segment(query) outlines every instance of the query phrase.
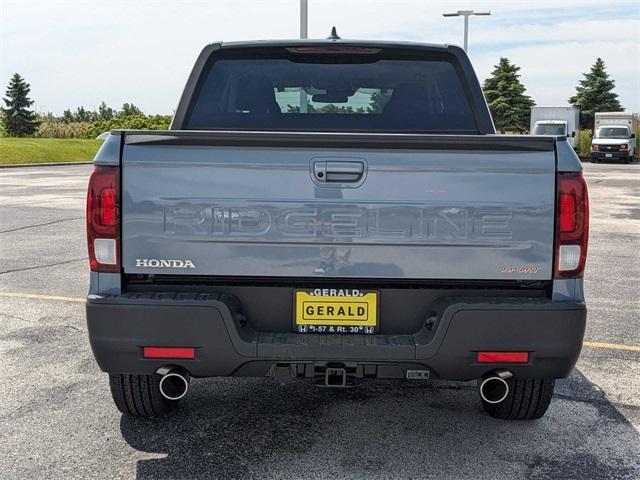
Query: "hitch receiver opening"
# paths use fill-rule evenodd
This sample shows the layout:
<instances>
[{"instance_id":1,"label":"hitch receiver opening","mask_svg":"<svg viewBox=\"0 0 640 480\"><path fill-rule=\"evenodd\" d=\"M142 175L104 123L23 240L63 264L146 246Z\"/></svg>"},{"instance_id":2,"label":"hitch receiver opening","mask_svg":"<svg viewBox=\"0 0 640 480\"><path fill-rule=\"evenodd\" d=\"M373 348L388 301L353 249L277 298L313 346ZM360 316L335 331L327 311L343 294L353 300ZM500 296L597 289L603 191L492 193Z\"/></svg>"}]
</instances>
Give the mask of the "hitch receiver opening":
<instances>
[{"instance_id":1,"label":"hitch receiver opening","mask_svg":"<svg viewBox=\"0 0 640 480\"><path fill-rule=\"evenodd\" d=\"M342 368L328 367L325 372L325 387L347 387L347 376L346 369Z\"/></svg>"}]
</instances>

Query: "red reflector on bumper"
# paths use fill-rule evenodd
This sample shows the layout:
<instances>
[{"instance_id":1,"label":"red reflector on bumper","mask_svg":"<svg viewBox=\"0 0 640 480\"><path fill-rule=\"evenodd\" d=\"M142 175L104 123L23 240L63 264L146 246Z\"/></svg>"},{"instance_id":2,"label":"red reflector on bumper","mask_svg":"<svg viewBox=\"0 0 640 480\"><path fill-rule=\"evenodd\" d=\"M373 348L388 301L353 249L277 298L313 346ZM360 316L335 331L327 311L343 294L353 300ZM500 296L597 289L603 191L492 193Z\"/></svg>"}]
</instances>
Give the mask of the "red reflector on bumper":
<instances>
[{"instance_id":1,"label":"red reflector on bumper","mask_svg":"<svg viewBox=\"0 0 640 480\"><path fill-rule=\"evenodd\" d=\"M529 359L529 352L477 352L477 363L527 363Z\"/></svg>"},{"instance_id":2,"label":"red reflector on bumper","mask_svg":"<svg viewBox=\"0 0 640 480\"><path fill-rule=\"evenodd\" d=\"M191 347L143 347L143 354L144 358L161 358L184 359L195 359L195 348Z\"/></svg>"}]
</instances>

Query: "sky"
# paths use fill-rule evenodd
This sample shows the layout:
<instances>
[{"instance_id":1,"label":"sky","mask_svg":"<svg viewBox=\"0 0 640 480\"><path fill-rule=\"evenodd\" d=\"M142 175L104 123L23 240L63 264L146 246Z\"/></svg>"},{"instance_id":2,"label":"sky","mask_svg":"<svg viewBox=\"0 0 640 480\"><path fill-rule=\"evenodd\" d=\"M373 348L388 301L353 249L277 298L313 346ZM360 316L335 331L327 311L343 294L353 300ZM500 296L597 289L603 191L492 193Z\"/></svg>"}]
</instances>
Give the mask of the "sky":
<instances>
[{"instance_id":1,"label":"sky","mask_svg":"<svg viewBox=\"0 0 640 480\"><path fill-rule=\"evenodd\" d=\"M11 75L18 71L31 85L31 95L37 111L61 114L64 109L81 106L95 110L101 101L116 107L130 101L149 113L172 114L194 61L204 46L215 41L296 38L299 34L299 0L244 1L189 0L87 0L0 0L0 90L4 93ZM541 106L565 106L576 85L598 56L603 58L616 85L615 91L626 110L640 112L640 0L560 0L506 1L489 0L443 1L309 0L309 38L325 38L334 24L341 37L350 39L403 40L461 45L463 41L463 18L443 18L442 12L462 9L491 10L491 16L470 17L469 55L481 81L488 76L502 55L521 67L521 80L536 103Z\"/></svg>"}]
</instances>

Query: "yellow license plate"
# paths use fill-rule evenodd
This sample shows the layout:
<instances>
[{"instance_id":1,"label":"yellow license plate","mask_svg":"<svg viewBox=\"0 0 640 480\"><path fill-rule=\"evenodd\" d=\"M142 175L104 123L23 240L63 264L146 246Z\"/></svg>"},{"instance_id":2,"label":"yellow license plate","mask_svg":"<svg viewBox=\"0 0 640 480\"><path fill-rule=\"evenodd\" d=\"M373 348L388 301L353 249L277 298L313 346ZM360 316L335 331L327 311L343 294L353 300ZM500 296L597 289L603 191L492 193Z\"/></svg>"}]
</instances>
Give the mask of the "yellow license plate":
<instances>
[{"instance_id":1,"label":"yellow license plate","mask_svg":"<svg viewBox=\"0 0 640 480\"><path fill-rule=\"evenodd\" d=\"M347 289L319 288L320 289L300 290L295 290L295 329L301 333L356 333L371 334L375 333L378 322L378 292Z\"/></svg>"}]
</instances>

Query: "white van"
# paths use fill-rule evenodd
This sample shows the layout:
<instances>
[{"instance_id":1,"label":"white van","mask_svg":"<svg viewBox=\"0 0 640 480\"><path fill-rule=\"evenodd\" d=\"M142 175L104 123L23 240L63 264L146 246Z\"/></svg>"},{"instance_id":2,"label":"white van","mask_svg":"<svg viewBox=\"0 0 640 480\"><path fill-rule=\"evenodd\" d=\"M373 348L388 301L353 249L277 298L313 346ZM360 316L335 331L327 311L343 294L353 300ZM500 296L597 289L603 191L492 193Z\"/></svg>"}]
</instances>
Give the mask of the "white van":
<instances>
[{"instance_id":1,"label":"white van","mask_svg":"<svg viewBox=\"0 0 640 480\"><path fill-rule=\"evenodd\" d=\"M591 146L591 152L590 157L592 162L596 163L605 160L612 160L616 159L621 160L625 163L631 163L636 152L636 143L635 134L638 127L638 113L616 112L598 112L595 114L594 129L594 133Z\"/></svg>"}]
</instances>

